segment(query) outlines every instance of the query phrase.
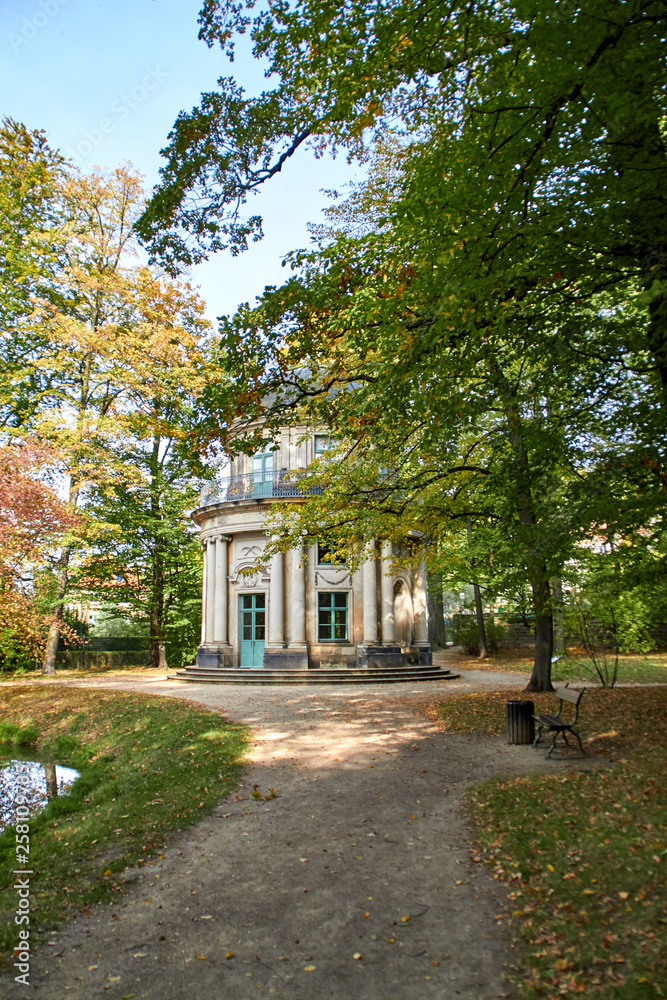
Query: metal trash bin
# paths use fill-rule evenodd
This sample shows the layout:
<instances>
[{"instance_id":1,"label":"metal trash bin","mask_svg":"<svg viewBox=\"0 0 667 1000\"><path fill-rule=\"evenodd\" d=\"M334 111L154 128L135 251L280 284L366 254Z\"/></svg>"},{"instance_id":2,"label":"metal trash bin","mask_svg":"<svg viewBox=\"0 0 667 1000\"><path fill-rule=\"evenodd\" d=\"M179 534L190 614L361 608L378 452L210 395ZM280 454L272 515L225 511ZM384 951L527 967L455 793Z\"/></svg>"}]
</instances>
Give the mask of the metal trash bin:
<instances>
[{"instance_id":1,"label":"metal trash bin","mask_svg":"<svg viewBox=\"0 0 667 1000\"><path fill-rule=\"evenodd\" d=\"M515 701L506 702L506 718L507 740L508 744L516 744L520 745L531 744L535 738L534 710L534 703L530 701Z\"/></svg>"}]
</instances>

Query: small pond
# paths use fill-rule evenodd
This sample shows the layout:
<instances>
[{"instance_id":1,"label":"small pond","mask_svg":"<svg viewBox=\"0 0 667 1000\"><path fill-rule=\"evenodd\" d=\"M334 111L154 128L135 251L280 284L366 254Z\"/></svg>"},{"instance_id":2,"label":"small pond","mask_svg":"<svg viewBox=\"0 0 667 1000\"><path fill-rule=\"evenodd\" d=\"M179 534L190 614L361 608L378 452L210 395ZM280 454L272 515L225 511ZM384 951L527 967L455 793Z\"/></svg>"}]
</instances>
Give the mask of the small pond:
<instances>
[{"instance_id":1,"label":"small pond","mask_svg":"<svg viewBox=\"0 0 667 1000\"><path fill-rule=\"evenodd\" d=\"M66 793L80 773L72 768L52 763L21 759L17 757L0 757L0 832L16 821L16 796L21 793L32 817L45 807L51 799Z\"/></svg>"}]
</instances>

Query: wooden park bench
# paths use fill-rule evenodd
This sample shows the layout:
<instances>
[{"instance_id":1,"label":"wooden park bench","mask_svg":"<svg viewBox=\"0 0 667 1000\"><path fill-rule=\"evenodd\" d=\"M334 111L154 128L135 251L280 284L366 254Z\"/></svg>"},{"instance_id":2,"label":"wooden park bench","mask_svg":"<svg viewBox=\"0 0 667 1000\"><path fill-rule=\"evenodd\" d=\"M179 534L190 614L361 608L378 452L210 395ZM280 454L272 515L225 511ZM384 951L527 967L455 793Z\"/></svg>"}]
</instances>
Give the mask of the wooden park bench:
<instances>
[{"instance_id":1,"label":"wooden park bench","mask_svg":"<svg viewBox=\"0 0 667 1000\"><path fill-rule=\"evenodd\" d=\"M550 759L556 746L557 737L561 733L566 746L570 746L566 733L570 732L576 739L583 756L585 752L579 735L573 728L577 722L579 713L579 706L586 689L577 690L569 688L568 684L555 689L556 696L559 700L559 711L554 715L545 714L533 716L537 726L537 731L532 747L536 747L542 736L542 731L546 728L553 733L552 744L545 758ZM564 702L567 702L575 706L573 717L568 721L562 717Z\"/></svg>"}]
</instances>

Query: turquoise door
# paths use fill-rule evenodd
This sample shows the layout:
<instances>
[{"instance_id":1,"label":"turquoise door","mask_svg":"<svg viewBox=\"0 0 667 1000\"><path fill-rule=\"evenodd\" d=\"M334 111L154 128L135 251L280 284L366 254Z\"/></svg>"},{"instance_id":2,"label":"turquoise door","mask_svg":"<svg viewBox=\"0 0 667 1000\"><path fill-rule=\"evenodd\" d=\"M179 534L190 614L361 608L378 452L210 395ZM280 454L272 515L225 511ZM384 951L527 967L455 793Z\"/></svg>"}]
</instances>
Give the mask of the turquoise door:
<instances>
[{"instance_id":1,"label":"turquoise door","mask_svg":"<svg viewBox=\"0 0 667 1000\"><path fill-rule=\"evenodd\" d=\"M245 594L240 596L240 667L263 667L263 659L265 639L265 594Z\"/></svg>"},{"instance_id":2,"label":"turquoise door","mask_svg":"<svg viewBox=\"0 0 667 1000\"><path fill-rule=\"evenodd\" d=\"M253 491L255 495L262 496L271 496L273 491L273 472L274 456L273 452L257 453L253 458Z\"/></svg>"}]
</instances>

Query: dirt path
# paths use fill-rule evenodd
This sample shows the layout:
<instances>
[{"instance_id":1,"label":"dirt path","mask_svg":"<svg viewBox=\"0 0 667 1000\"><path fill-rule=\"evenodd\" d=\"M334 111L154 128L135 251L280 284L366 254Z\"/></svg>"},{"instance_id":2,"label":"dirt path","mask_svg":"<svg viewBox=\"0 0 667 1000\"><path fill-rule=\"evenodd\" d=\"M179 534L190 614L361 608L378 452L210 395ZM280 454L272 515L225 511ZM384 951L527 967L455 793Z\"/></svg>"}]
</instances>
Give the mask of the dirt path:
<instances>
[{"instance_id":1,"label":"dirt path","mask_svg":"<svg viewBox=\"0 0 667 1000\"><path fill-rule=\"evenodd\" d=\"M501 969L512 958L508 933L497 919L505 894L481 866L468 863L469 835L461 809L461 795L470 784L495 774L561 770L582 762L546 761L529 747L508 746L502 739L443 735L414 709L426 695L518 685L517 675L468 672L460 681L348 688L243 688L176 684L163 679L97 678L80 684L188 698L251 725L255 738L242 788L204 821L170 841L159 860L145 870L117 903L97 907L68 924L33 958L30 991L47 1000L136 997L151 1000L190 1000L194 996L240 1000L270 994L285 1000L456 1000L487 1000L509 993ZM24 996L28 991L4 978L0 985L3 997ZM278 797L256 802L250 792L255 784L264 795L272 787Z\"/></svg>"}]
</instances>

